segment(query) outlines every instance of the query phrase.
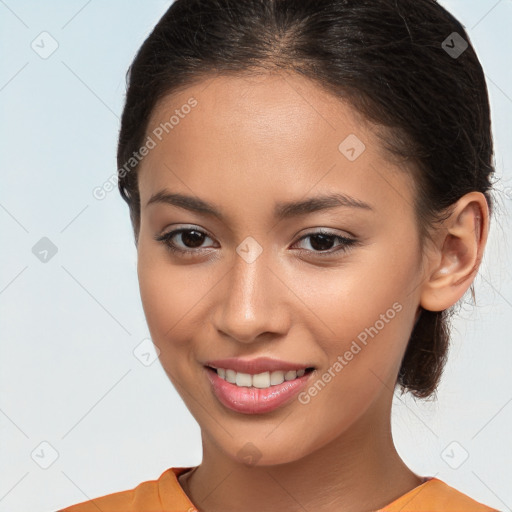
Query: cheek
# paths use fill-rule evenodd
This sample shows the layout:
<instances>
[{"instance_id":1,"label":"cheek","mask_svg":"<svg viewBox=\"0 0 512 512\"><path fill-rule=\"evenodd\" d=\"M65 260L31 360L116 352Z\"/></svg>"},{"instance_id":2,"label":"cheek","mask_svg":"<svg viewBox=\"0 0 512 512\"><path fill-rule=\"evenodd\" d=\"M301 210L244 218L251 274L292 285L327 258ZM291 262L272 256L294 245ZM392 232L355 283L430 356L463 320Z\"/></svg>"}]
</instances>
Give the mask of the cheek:
<instances>
[{"instance_id":1,"label":"cheek","mask_svg":"<svg viewBox=\"0 0 512 512\"><path fill-rule=\"evenodd\" d=\"M367 253L347 262L346 266L321 274L315 271L301 273L300 280L295 278L295 282L300 282L300 287L294 286L297 293L313 314L311 322L315 322L317 334L320 330L325 331L325 337L329 339L337 338L343 340L354 337L377 322L380 331L382 322L388 320L396 324L395 316L401 321L400 317L407 316L402 313L398 315L396 309L403 309L413 298L410 294L412 284L415 279L415 271L414 262L405 258L401 261L373 254ZM381 314L386 317L381 320ZM395 302L400 305L394 307Z\"/></svg>"},{"instance_id":2,"label":"cheek","mask_svg":"<svg viewBox=\"0 0 512 512\"><path fill-rule=\"evenodd\" d=\"M193 307L196 292L184 276L183 272L164 261L165 257L155 256L143 247L139 245L137 269L141 299L146 319L153 341L161 351L169 350L169 344L179 345L180 341L186 339L184 330L187 312Z\"/></svg>"},{"instance_id":3,"label":"cheek","mask_svg":"<svg viewBox=\"0 0 512 512\"><path fill-rule=\"evenodd\" d=\"M310 435L309 443L320 446L354 424L376 400L385 399L393 393L398 370L408 338L407 332L410 325L409 317L413 314L406 308L395 302L391 307L383 310L384 320L378 316L367 321L361 320L361 313L355 318L346 317L346 322L340 314L340 337L330 339L329 343L324 342L322 347L327 355L325 362L309 385L299 397L302 414L294 417L294 422L303 423L304 432ZM316 428L311 429L311 422L316 423ZM321 432L321 436L312 433L316 431Z\"/></svg>"},{"instance_id":4,"label":"cheek","mask_svg":"<svg viewBox=\"0 0 512 512\"><path fill-rule=\"evenodd\" d=\"M399 253L396 249L394 255L388 247L378 252L368 250L346 266L346 271L342 269L334 273L310 280L306 277L302 282L307 294L307 302L315 314L311 319L310 330L316 333L316 340L325 354L324 363L320 377L326 372L325 379L329 381L326 387L348 393L349 397L355 394L361 398L365 392L368 398L384 385L394 387L394 380L407 344L414 320L415 309L414 296L410 293L417 271L413 249ZM332 391L324 393L327 400L337 400Z\"/></svg>"}]
</instances>

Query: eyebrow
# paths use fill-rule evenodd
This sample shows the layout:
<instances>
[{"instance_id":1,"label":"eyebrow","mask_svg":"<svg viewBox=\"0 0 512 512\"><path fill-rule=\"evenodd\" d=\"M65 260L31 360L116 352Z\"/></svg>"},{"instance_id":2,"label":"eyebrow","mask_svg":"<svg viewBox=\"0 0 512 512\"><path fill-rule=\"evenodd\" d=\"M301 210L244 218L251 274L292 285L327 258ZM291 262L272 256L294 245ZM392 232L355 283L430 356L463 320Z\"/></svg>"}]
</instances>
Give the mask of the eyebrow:
<instances>
[{"instance_id":1,"label":"eyebrow","mask_svg":"<svg viewBox=\"0 0 512 512\"><path fill-rule=\"evenodd\" d=\"M341 207L347 207L363 209L373 211L373 207L369 204L345 194L337 193L315 196L304 200L276 203L274 210L274 218L281 220L291 218L312 213L323 210ZM213 204L198 198L178 193L171 193L165 189L152 195L146 204L146 207L154 203L160 203L173 205L194 212L212 216L224 222L225 220L224 216Z\"/></svg>"}]
</instances>

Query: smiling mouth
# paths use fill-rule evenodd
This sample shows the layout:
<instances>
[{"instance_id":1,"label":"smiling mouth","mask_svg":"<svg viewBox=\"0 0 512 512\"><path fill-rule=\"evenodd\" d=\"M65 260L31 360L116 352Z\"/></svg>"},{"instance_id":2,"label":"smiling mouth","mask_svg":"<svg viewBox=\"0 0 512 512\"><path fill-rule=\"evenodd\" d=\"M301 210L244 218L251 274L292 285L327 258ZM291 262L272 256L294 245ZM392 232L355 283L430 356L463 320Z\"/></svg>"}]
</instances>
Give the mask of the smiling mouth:
<instances>
[{"instance_id":1,"label":"smiling mouth","mask_svg":"<svg viewBox=\"0 0 512 512\"><path fill-rule=\"evenodd\" d=\"M206 366L208 370L217 374L222 379L239 387L250 387L264 389L279 385L286 381L292 381L314 371L313 367L304 368L299 370L291 370L287 371L277 370L272 372L268 371L257 374L252 374L240 372L231 369L217 368Z\"/></svg>"}]
</instances>

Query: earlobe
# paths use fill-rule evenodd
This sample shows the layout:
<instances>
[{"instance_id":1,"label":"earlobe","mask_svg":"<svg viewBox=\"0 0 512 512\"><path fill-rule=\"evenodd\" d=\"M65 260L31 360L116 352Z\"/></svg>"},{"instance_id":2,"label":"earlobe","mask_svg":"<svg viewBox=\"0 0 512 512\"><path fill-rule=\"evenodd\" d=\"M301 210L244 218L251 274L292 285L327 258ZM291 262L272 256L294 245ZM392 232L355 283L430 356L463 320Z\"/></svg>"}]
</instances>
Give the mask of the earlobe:
<instances>
[{"instance_id":1,"label":"earlobe","mask_svg":"<svg viewBox=\"0 0 512 512\"><path fill-rule=\"evenodd\" d=\"M487 239L489 219L489 209L485 196L479 192L471 192L459 199L455 204L451 214L438 229L436 244L427 264L428 271L422 290L420 304L424 309L432 311L441 311L447 309L456 303L464 294L472 283L480 265Z\"/></svg>"}]
</instances>

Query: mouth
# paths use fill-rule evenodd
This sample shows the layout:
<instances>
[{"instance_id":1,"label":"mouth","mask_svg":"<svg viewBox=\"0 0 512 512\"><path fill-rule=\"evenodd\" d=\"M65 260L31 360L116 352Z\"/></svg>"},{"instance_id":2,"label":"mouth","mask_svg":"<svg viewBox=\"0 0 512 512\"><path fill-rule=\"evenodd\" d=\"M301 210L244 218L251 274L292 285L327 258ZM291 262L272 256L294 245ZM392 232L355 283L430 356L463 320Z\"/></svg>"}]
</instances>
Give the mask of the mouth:
<instances>
[{"instance_id":1,"label":"mouth","mask_svg":"<svg viewBox=\"0 0 512 512\"><path fill-rule=\"evenodd\" d=\"M238 413L253 415L269 413L279 409L292 401L308 384L315 369L311 367L306 367L295 370L275 370L251 374L236 371L232 369L205 365L205 373L211 385L211 390L219 402L227 408Z\"/></svg>"},{"instance_id":2,"label":"mouth","mask_svg":"<svg viewBox=\"0 0 512 512\"><path fill-rule=\"evenodd\" d=\"M232 369L217 367L206 365L208 371L215 374L220 378L231 384L241 387L252 388L265 389L280 385L287 381L293 381L301 378L313 372L315 368L311 367L301 368L297 370L283 370L265 371L260 373L254 374L239 372Z\"/></svg>"}]
</instances>

